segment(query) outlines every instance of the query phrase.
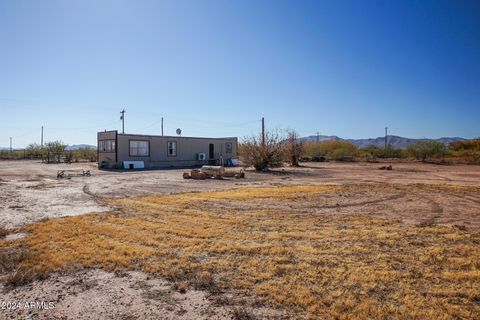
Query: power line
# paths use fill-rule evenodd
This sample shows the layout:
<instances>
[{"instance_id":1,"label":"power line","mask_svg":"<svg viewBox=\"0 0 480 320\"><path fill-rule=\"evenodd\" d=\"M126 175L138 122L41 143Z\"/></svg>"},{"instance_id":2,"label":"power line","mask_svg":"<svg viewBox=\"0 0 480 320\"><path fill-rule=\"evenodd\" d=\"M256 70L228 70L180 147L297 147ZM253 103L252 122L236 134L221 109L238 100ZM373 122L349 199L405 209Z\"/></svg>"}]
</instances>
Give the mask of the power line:
<instances>
[{"instance_id":1,"label":"power line","mask_svg":"<svg viewBox=\"0 0 480 320\"><path fill-rule=\"evenodd\" d=\"M145 127L138 129L141 130L142 130L150 128L157 125L162 121L158 120Z\"/></svg>"},{"instance_id":2,"label":"power line","mask_svg":"<svg viewBox=\"0 0 480 320\"><path fill-rule=\"evenodd\" d=\"M250 120L240 123L234 123L218 122L201 119L188 119L184 117L180 118L173 117L169 117L170 120L173 120L177 123L182 123L189 124L193 125L197 127L214 128L233 127L237 127L242 126L253 123L258 123L259 120ZM206 127L205 124L209 124Z\"/></svg>"},{"instance_id":3,"label":"power line","mask_svg":"<svg viewBox=\"0 0 480 320\"><path fill-rule=\"evenodd\" d=\"M74 128L70 127L67 128L63 127L48 127L48 129L55 130L66 130L68 131L73 130L78 131L76 130L81 130L94 129L103 127L104 128L109 126L118 124L118 120L116 121L104 124L95 125L91 126L79 127Z\"/></svg>"}]
</instances>

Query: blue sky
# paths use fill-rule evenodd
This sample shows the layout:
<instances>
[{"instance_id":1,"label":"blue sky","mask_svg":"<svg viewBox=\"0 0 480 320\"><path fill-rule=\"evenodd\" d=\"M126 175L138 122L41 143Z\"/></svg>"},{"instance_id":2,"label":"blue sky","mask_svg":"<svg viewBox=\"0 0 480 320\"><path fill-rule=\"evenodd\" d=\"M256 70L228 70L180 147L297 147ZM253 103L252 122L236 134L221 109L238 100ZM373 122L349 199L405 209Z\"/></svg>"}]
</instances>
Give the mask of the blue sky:
<instances>
[{"instance_id":1,"label":"blue sky","mask_svg":"<svg viewBox=\"0 0 480 320\"><path fill-rule=\"evenodd\" d=\"M96 142L96 130L120 129L119 110L126 108L126 132L159 134L160 118L165 117L165 134L174 134L176 128L181 128L185 136L242 136L257 133L263 115L268 128L294 128L302 135L333 134L348 138L380 137L386 125L392 134L416 138L450 136L479 137L480 101L480 3L476 1L383 1L377 0L333 1L107 1L30 1L0 0L0 146L8 146L11 135L17 148L40 140L40 126L45 126L45 141L60 139L70 144Z\"/></svg>"}]
</instances>

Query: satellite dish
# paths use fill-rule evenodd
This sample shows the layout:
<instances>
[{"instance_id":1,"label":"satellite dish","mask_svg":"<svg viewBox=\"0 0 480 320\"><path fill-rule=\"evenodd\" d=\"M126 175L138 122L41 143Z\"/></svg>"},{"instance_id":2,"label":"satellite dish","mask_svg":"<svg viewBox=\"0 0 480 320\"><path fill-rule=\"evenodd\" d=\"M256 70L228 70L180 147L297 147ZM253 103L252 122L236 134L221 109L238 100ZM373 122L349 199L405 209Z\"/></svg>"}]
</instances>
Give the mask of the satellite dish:
<instances>
[{"instance_id":1,"label":"satellite dish","mask_svg":"<svg viewBox=\"0 0 480 320\"><path fill-rule=\"evenodd\" d=\"M176 130L176 134L179 135L181 135L181 131L182 132L180 128L177 128Z\"/></svg>"}]
</instances>

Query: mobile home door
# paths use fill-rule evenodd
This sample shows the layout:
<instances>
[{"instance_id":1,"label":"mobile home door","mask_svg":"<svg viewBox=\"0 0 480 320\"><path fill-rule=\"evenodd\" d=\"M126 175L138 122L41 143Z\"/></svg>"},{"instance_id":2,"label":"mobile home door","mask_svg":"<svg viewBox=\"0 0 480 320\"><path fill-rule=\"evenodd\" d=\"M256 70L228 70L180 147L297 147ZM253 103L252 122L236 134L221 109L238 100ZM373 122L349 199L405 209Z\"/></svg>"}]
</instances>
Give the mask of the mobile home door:
<instances>
[{"instance_id":1,"label":"mobile home door","mask_svg":"<svg viewBox=\"0 0 480 320\"><path fill-rule=\"evenodd\" d=\"M209 159L212 160L214 159L214 144L209 144Z\"/></svg>"}]
</instances>

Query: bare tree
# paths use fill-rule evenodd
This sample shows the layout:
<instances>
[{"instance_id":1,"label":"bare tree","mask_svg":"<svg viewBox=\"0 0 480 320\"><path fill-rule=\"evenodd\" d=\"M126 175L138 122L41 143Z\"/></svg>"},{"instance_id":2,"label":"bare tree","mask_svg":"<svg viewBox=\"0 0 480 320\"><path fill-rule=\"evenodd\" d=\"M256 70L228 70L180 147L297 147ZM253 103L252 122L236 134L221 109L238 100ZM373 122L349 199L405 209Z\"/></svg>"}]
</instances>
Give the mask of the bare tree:
<instances>
[{"instance_id":1,"label":"bare tree","mask_svg":"<svg viewBox=\"0 0 480 320\"><path fill-rule=\"evenodd\" d=\"M244 165L248 166L252 166L258 171L267 169L268 168L279 167L283 165L283 154L284 140L280 134L276 131L269 131L265 133L265 139L262 144L262 136L253 136L245 137L239 147L239 152L240 158Z\"/></svg>"},{"instance_id":2,"label":"bare tree","mask_svg":"<svg viewBox=\"0 0 480 320\"><path fill-rule=\"evenodd\" d=\"M56 157L57 162L60 162L61 157L63 153L65 150L66 146L63 142L58 140L59 141L53 141L45 143L45 147L48 153L48 157L49 159L51 154L54 158Z\"/></svg>"},{"instance_id":3,"label":"bare tree","mask_svg":"<svg viewBox=\"0 0 480 320\"><path fill-rule=\"evenodd\" d=\"M285 148L285 155L286 159L290 164L292 166L299 166L300 159L303 155L304 151L304 143L299 138L298 133L294 130L287 130L287 138Z\"/></svg>"},{"instance_id":4,"label":"bare tree","mask_svg":"<svg viewBox=\"0 0 480 320\"><path fill-rule=\"evenodd\" d=\"M32 143L27 146L26 151L29 157L31 158L38 159L43 157L44 153L44 149L40 144L36 143Z\"/></svg>"}]
</instances>

